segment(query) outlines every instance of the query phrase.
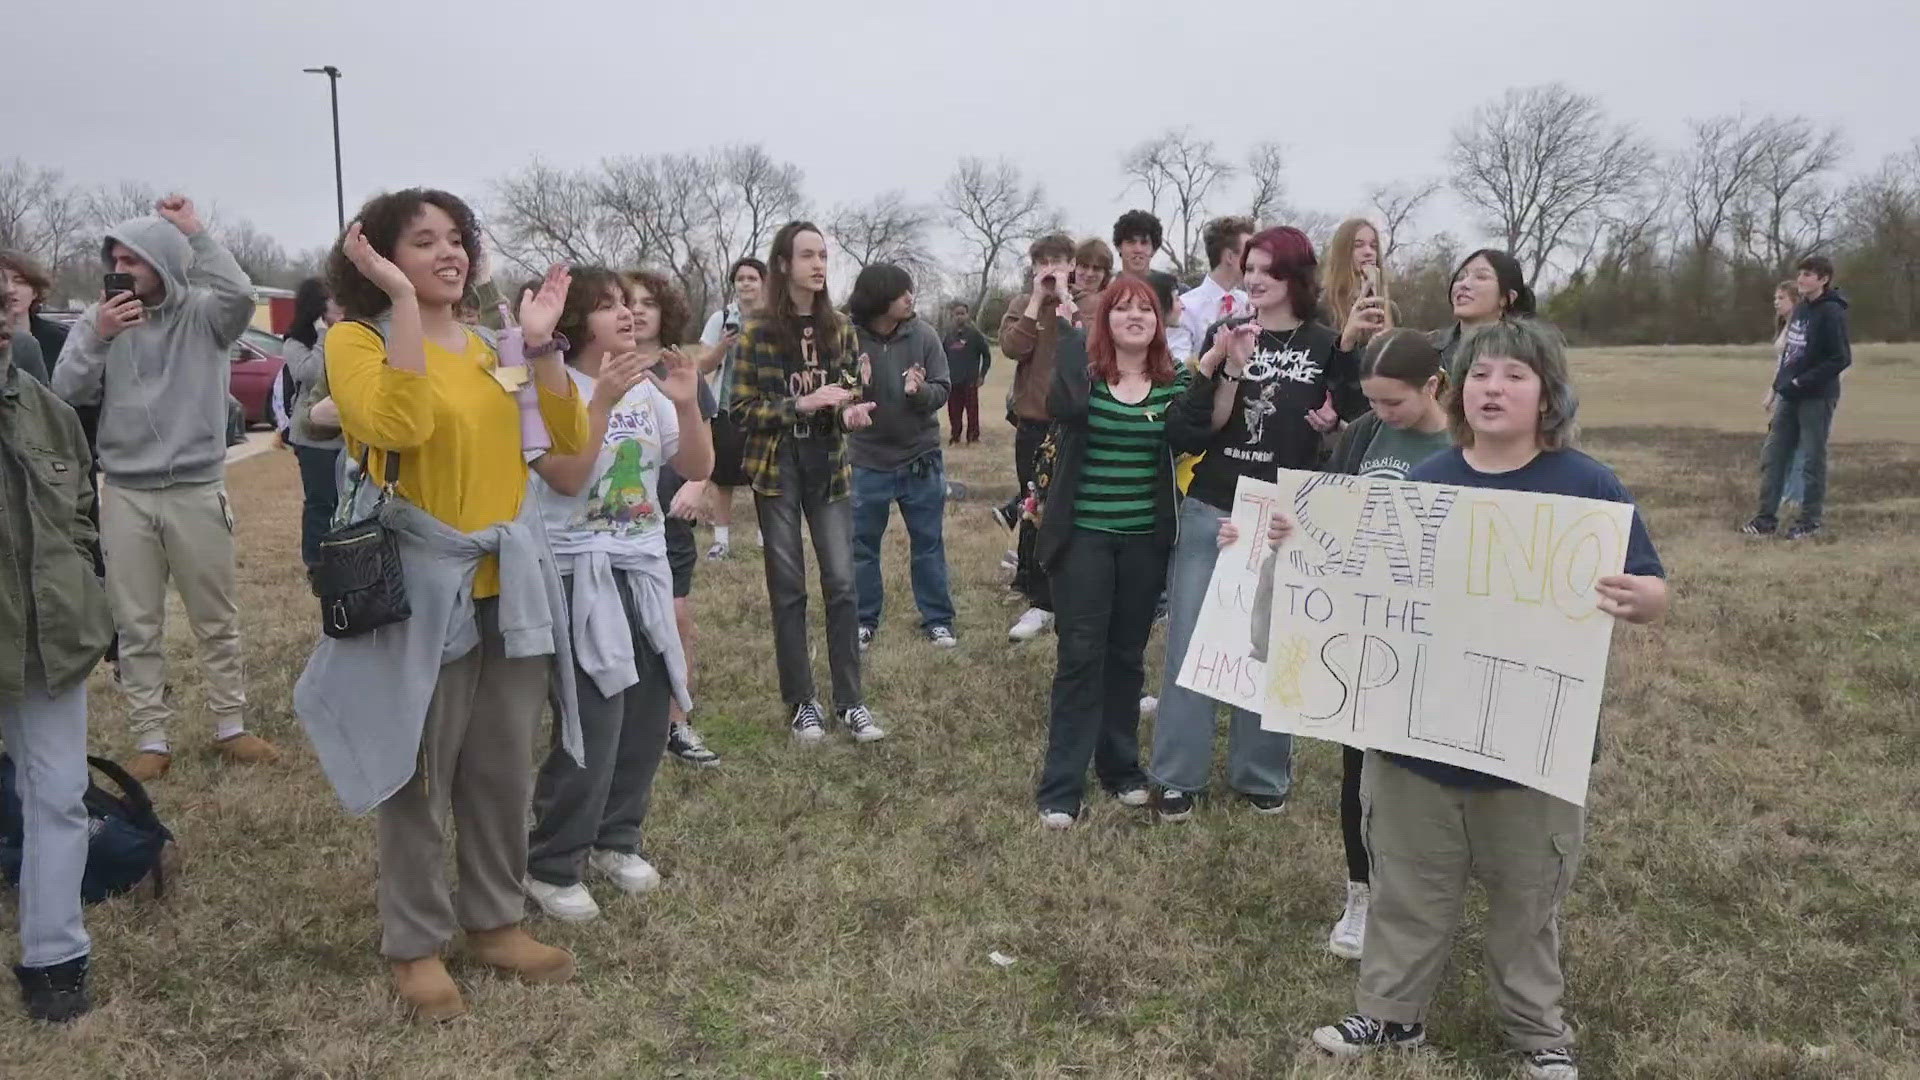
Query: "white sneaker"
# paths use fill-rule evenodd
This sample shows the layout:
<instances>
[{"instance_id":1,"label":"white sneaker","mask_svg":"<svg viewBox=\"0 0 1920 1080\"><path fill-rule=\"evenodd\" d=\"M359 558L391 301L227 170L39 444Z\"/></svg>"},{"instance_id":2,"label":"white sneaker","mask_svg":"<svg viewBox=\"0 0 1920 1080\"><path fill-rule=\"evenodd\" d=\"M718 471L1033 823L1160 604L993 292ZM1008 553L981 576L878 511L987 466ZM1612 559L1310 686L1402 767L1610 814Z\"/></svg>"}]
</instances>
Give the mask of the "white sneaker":
<instances>
[{"instance_id":1,"label":"white sneaker","mask_svg":"<svg viewBox=\"0 0 1920 1080\"><path fill-rule=\"evenodd\" d=\"M1348 960L1360 960L1363 950L1365 929L1370 899L1370 884L1349 881L1347 885L1347 895L1346 906L1342 916L1330 933L1328 944L1329 951L1335 955Z\"/></svg>"},{"instance_id":2,"label":"white sneaker","mask_svg":"<svg viewBox=\"0 0 1920 1080\"><path fill-rule=\"evenodd\" d=\"M1043 827L1052 830L1064 830L1070 828L1075 822L1075 816L1062 811L1050 811L1040 813L1040 821Z\"/></svg>"},{"instance_id":3,"label":"white sneaker","mask_svg":"<svg viewBox=\"0 0 1920 1080\"><path fill-rule=\"evenodd\" d=\"M1029 608L1010 629L1008 634L1010 641L1023 642L1031 640L1052 627L1055 619L1054 613L1035 608Z\"/></svg>"},{"instance_id":4,"label":"white sneaker","mask_svg":"<svg viewBox=\"0 0 1920 1080\"><path fill-rule=\"evenodd\" d=\"M1146 807L1150 801L1150 789L1143 784L1138 786L1130 787L1116 793L1115 798L1121 805L1133 808Z\"/></svg>"},{"instance_id":5,"label":"white sneaker","mask_svg":"<svg viewBox=\"0 0 1920 1080\"><path fill-rule=\"evenodd\" d=\"M565 922L581 922L590 921L600 916L600 909L592 896L582 884L563 886L549 884L529 876L523 880L524 891L548 917Z\"/></svg>"},{"instance_id":6,"label":"white sneaker","mask_svg":"<svg viewBox=\"0 0 1920 1080\"><path fill-rule=\"evenodd\" d=\"M595 849L590 853L588 861L590 867L607 877L623 891L630 894L646 893L655 889L663 882L660 874L646 859L637 854Z\"/></svg>"},{"instance_id":7,"label":"white sneaker","mask_svg":"<svg viewBox=\"0 0 1920 1080\"><path fill-rule=\"evenodd\" d=\"M1144 696L1140 699L1139 710L1142 719L1153 719L1156 715L1159 702L1156 696Z\"/></svg>"}]
</instances>

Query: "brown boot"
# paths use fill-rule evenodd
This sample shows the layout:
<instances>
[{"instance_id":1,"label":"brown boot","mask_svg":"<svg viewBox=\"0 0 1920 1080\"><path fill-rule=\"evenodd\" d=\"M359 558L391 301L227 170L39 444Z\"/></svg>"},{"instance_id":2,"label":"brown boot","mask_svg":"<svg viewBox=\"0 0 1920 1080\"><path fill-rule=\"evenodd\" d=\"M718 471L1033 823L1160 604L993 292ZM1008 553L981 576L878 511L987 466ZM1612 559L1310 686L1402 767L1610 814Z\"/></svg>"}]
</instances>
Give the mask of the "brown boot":
<instances>
[{"instance_id":1,"label":"brown boot","mask_svg":"<svg viewBox=\"0 0 1920 1080\"><path fill-rule=\"evenodd\" d=\"M461 994L438 955L411 960L391 960L390 964L396 992L415 1019L434 1023L448 1021L465 1013L466 1006Z\"/></svg>"},{"instance_id":2,"label":"brown boot","mask_svg":"<svg viewBox=\"0 0 1920 1080\"><path fill-rule=\"evenodd\" d=\"M243 764L271 764L279 759L280 752L273 744L257 736L244 732L215 741L215 749L230 761Z\"/></svg>"},{"instance_id":3,"label":"brown boot","mask_svg":"<svg viewBox=\"0 0 1920 1080\"><path fill-rule=\"evenodd\" d=\"M143 784L150 783L164 777L170 769L171 754L153 751L140 751L125 767L131 777Z\"/></svg>"},{"instance_id":4,"label":"brown boot","mask_svg":"<svg viewBox=\"0 0 1920 1080\"><path fill-rule=\"evenodd\" d=\"M517 923L485 931L468 931L469 950L475 958L490 966L515 975L523 981L534 984L553 984L569 981L575 973L574 957L566 950L542 944L534 939Z\"/></svg>"}]
</instances>

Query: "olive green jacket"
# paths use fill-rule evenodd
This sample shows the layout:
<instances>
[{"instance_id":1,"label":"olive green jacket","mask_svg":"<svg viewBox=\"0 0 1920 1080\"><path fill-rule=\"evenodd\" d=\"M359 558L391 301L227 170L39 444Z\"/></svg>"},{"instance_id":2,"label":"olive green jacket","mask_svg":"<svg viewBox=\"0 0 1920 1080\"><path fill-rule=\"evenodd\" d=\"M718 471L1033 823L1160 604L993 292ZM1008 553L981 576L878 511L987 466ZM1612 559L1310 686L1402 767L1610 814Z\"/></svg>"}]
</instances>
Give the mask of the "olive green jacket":
<instances>
[{"instance_id":1,"label":"olive green jacket","mask_svg":"<svg viewBox=\"0 0 1920 1080\"><path fill-rule=\"evenodd\" d=\"M0 701L15 702L24 696L34 664L40 665L31 680L57 696L84 681L105 653L115 631L104 588L95 571L91 551L97 535L89 515L94 499L89 448L75 411L47 388L13 366L0 351Z\"/></svg>"}]
</instances>

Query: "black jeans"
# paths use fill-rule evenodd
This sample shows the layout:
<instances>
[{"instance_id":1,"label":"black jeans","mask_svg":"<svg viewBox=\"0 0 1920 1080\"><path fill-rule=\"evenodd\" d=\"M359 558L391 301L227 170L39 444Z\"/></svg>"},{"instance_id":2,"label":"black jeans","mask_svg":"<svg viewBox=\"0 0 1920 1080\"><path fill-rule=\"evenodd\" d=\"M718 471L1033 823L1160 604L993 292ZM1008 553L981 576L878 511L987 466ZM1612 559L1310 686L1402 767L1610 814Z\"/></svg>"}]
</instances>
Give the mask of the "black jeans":
<instances>
[{"instance_id":1,"label":"black jeans","mask_svg":"<svg viewBox=\"0 0 1920 1080\"><path fill-rule=\"evenodd\" d=\"M301 539L301 551L304 564L310 569L317 565L319 541L328 530L337 505L338 493L338 462L341 451L296 445L294 451L298 464L304 492Z\"/></svg>"},{"instance_id":2,"label":"black jeans","mask_svg":"<svg viewBox=\"0 0 1920 1080\"><path fill-rule=\"evenodd\" d=\"M1016 548L1018 561L1013 586L1027 597L1033 607L1043 611L1054 611L1052 589L1047 573L1039 564L1035 551L1038 529L1033 523L1023 520L1018 525ZM1036 460L1041 445L1051 426L1048 422L1022 419L1017 423L1015 443L1015 464L1020 490L1017 501L1024 501L1034 477Z\"/></svg>"},{"instance_id":3,"label":"black jeans","mask_svg":"<svg viewBox=\"0 0 1920 1080\"><path fill-rule=\"evenodd\" d=\"M1052 686L1047 750L1037 791L1039 810L1078 813L1084 795L1086 770L1090 761L1102 787L1112 794L1147 783L1139 762L1140 697L1144 681L1143 655L1151 630L1155 606L1166 582L1167 554L1152 535L1120 535L1075 528L1055 572L1057 665Z\"/></svg>"},{"instance_id":4,"label":"black jeans","mask_svg":"<svg viewBox=\"0 0 1920 1080\"><path fill-rule=\"evenodd\" d=\"M778 496L754 495L762 539L763 560L773 622L777 669L782 699L791 707L816 698L808 638L806 565L801 531L803 516L815 550L826 611L828 655L833 689L833 707L840 711L863 703L858 635L858 600L853 567L852 499L826 500L824 479L803 472L792 436L783 440L781 467L782 491Z\"/></svg>"},{"instance_id":5,"label":"black jeans","mask_svg":"<svg viewBox=\"0 0 1920 1080\"><path fill-rule=\"evenodd\" d=\"M1764 448L1763 481L1757 518L1767 522L1776 520L1790 465L1797 449L1805 452L1805 492L1800 511L1800 521L1805 524L1820 524L1823 517L1827 483L1827 447L1832 421L1838 402L1837 397L1813 397L1796 400L1781 398L1776 402L1770 432Z\"/></svg>"},{"instance_id":6,"label":"black jeans","mask_svg":"<svg viewBox=\"0 0 1920 1080\"><path fill-rule=\"evenodd\" d=\"M1370 865L1362 828L1361 784L1365 752L1352 746L1342 746L1343 771L1340 809L1343 838L1348 867L1348 881L1365 884L1370 883Z\"/></svg>"}]
</instances>

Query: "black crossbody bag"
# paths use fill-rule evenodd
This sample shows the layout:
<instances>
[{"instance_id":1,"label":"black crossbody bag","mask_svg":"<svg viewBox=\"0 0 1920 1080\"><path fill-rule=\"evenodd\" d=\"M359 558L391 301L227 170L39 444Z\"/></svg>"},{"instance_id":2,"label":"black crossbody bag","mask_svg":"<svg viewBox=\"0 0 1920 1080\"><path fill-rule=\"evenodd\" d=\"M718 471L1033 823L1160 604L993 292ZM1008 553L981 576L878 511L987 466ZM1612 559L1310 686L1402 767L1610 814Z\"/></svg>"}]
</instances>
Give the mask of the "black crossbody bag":
<instances>
[{"instance_id":1,"label":"black crossbody bag","mask_svg":"<svg viewBox=\"0 0 1920 1080\"><path fill-rule=\"evenodd\" d=\"M320 539L314 585L320 601L323 633L334 638L353 638L408 619L411 614L403 574L397 538L380 520L380 514L395 489L399 471L399 454L390 452L385 455L385 474L379 497L366 518L334 528ZM364 448L360 459L361 483L365 478L369 453ZM343 511L352 507L359 490L358 485L343 505Z\"/></svg>"}]
</instances>

